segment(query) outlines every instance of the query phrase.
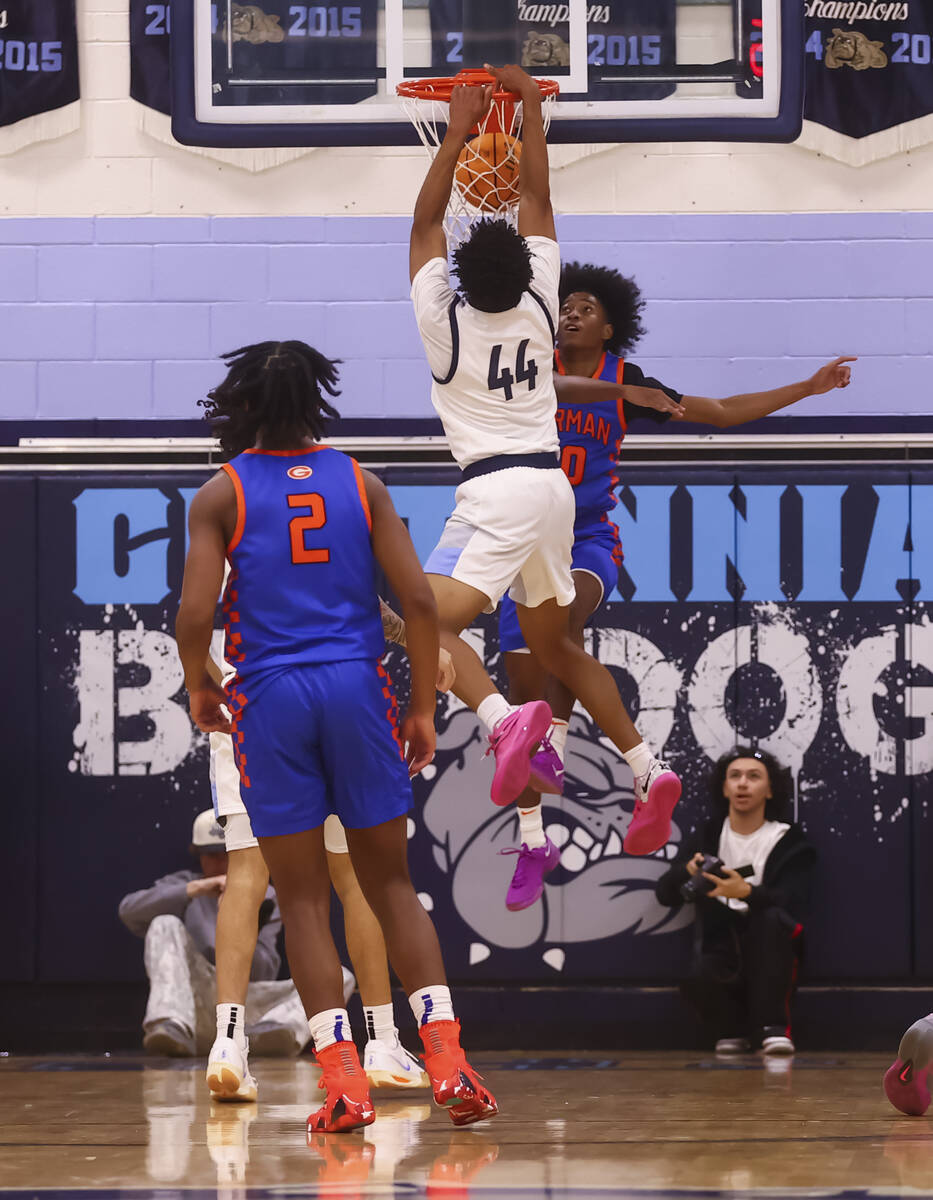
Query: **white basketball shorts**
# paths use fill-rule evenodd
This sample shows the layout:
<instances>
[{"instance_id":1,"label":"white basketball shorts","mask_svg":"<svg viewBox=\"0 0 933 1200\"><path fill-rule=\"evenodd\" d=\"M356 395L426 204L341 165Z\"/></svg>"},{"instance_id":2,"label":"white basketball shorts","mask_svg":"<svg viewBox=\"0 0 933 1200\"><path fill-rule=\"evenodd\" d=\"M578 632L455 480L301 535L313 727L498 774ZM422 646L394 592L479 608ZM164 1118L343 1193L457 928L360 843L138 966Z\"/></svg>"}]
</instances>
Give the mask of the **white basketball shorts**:
<instances>
[{"instance_id":1,"label":"white basketball shorts","mask_svg":"<svg viewBox=\"0 0 933 1200\"><path fill-rule=\"evenodd\" d=\"M490 599L485 612L493 612L506 591L517 604L532 608L554 598L561 607L571 604L575 594L571 570L575 505L572 487L560 468L511 467L465 481L456 489L456 508L446 524L440 540L424 565L425 573L448 576L476 588Z\"/></svg>"},{"instance_id":2,"label":"white basketball shorts","mask_svg":"<svg viewBox=\"0 0 933 1200\"><path fill-rule=\"evenodd\" d=\"M236 766L231 735L222 733L210 733L210 778L214 810L224 829L226 851L230 852L258 846L258 841L253 833L246 808L241 798L239 773ZM324 846L330 853L349 853L344 829L338 817L332 813L324 821Z\"/></svg>"}]
</instances>

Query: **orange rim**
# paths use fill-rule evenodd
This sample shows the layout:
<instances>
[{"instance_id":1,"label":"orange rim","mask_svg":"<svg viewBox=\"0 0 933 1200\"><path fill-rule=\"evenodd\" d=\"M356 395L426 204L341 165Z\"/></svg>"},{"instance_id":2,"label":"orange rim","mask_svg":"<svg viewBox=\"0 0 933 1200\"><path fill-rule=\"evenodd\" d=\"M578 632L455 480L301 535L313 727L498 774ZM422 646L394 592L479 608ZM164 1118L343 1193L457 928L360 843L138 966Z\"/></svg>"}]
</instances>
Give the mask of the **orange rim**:
<instances>
[{"instance_id":1,"label":"orange rim","mask_svg":"<svg viewBox=\"0 0 933 1200\"><path fill-rule=\"evenodd\" d=\"M481 87L496 83L495 78L483 69L464 69L454 76L430 78L406 81L398 84L396 90L398 95L408 98L449 102L453 89L458 86ZM545 79L535 79L544 98L559 95L559 85L557 81ZM496 101L514 101L518 98L516 94L497 87L492 97Z\"/></svg>"}]
</instances>

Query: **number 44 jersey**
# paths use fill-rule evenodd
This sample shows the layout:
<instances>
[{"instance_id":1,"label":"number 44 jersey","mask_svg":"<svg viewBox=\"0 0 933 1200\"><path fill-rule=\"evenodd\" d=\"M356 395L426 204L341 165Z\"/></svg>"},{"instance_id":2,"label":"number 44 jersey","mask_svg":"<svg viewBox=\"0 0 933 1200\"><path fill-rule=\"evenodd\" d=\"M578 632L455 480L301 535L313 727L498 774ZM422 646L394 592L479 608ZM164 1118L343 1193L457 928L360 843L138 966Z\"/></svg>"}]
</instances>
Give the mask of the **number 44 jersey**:
<instances>
[{"instance_id":1,"label":"number 44 jersey","mask_svg":"<svg viewBox=\"0 0 933 1200\"><path fill-rule=\"evenodd\" d=\"M380 658L385 647L377 593L376 565L371 546L371 518L361 471L356 461L327 446L285 452L251 449L222 467L234 484L237 508L236 528L226 552L231 568L222 602L225 625L225 657L237 673L233 689L248 681L250 698L255 699L257 686L288 668L304 664Z\"/></svg>"},{"instance_id":2,"label":"number 44 jersey","mask_svg":"<svg viewBox=\"0 0 933 1200\"><path fill-rule=\"evenodd\" d=\"M461 468L489 457L557 451L559 446L555 416L557 404L553 380L553 346L558 313L560 255L557 243L547 237L526 238L532 257L532 281L516 306L500 312L482 311L465 302L451 289L446 258L432 258L419 270L412 283L412 298L418 326L433 377L432 401L444 427L453 456Z\"/></svg>"}]
</instances>

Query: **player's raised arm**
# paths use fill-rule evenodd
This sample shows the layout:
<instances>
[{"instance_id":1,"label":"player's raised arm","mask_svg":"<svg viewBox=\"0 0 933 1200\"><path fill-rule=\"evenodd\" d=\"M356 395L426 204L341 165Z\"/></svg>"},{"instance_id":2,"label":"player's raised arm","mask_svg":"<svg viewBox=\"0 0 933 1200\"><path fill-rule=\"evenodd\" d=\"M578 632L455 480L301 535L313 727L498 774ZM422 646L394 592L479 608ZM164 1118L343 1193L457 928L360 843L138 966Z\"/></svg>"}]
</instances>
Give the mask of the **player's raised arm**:
<instances>
[{"instance_id":1,"label":"player's raised arm","mask_svg":"<svg viewBox=\"0 0 933 1200\"><path fill-rule=\"evenodd\" d=\"M443 223L450 196L458 158L471 131L486 116L491 100L493 89L490 85L484 88L459 86L453 88L449 105L449 119L446 133L422 185L415 205L410 241L410 279L414 278L423 265L431 259L448 255Z\"/></svg>"},{"instance_id":2,"label":"player's raised arm","mask_svg":"<svg viewBox=\"0 0 933 1200\"><path fill-rule=\"evenodd\" d=\"M372 542L373 552L401 606L405 624L406 646L411 668L411 701L401 727L402 742L407 743L407 758L411 775L416 774L433 759L436 739L434 724L435 693L439 656L439 633L437 609L433 594L419 562L407 530L396 512L385 485L368 471L362 471L372 519Z\"/></svg>"},{"instance_id":3,"label":"player's raised arm","mask_svg":"<svg viewBox=\"0 0 933 1200\"><path fill-rule=\"evenodd\" d=\"M518 232L523 236L542 236L557 240L550 195L548 154L542 115L542 99L539 85L520 67L513 64L498 68L486 64L486 68L497 80L501 87L520 96L522 103L522 148L519 179L520 199L518 214Z\"/></svg>"},{"instance_id":4,"label":"player's raised arm","mask_svg":"<svg viewBox=\"0 0 933 1200\"><path fill-rule=\"evenodd\" d=\"M639 407L649 408L684 419L687 411L676 395L669 395L663 389L647 386L624 384L588 377L568 375L555 375L554 382L559 403L579 405L593 403L611 402L619 398Z\"/></svg>"},{"instance_id":5,"label":"player's raised arm","mask_svg":"<svg viewBox=\"0 0 933 1200\"><path fill-rule=\"evenodd\" d=\"M736 395L719 399L688 395L683 396L683 420L724 428L756 420L793 404L809 396L823 394L833 389L847 387L851 377L850 363L857 361L855 357L839 357L826 364L807 380L763 392Z\"/></svg>"},{"instance_id":6,"label":"player's raised arm","mask_svg":"<svg viewBox=\"0 0 933 1200\"><path fill-rule=\"evenodd\" d=\"M221 472L199 490L192 502L189 515L189 545L175 630L178 649L184 670L192 718L203 732L229 732L231 725L220 709L225 700L223 689L211 676L207 666L216 608L223 580L227 539L224 522L227 508L235 511L234 487L225 473Z\"/></svg>"}]
</instances>

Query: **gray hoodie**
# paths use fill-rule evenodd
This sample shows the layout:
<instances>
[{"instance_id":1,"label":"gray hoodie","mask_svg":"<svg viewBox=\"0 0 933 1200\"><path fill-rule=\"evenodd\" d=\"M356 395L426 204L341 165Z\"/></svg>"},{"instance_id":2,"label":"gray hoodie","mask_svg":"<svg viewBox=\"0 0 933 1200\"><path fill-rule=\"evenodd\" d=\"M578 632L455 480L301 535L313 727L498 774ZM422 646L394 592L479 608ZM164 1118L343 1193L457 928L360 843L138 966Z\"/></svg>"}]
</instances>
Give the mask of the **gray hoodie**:
<instances>
[{"instance_id":1,"label":"gray hoodie","mask_svg":"<svg viewBox=\"0 0 933 1200\"><path fill-rule=\"evenodd\" d=\"M132 934L144 938L150 922L159 915L174 915L182 921L196 948L211 964L215 964L216 925L218 909L217 893L188 897L186 888L189 882L204 876L192 870L182 870L158 879L153 886L125 896L119 906L119 917ZM271 885L261 906L259 935L251 966L250 979L254 981L277 979L281 959L275 945L282 922Z\"/></svg>"}]
</instances>

